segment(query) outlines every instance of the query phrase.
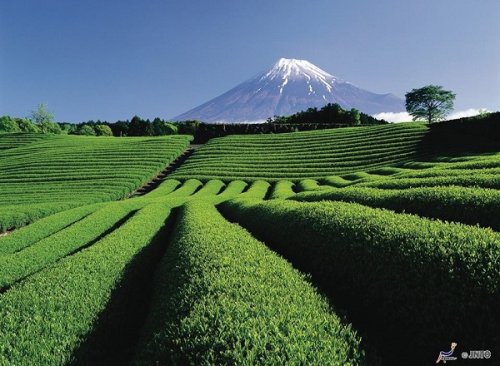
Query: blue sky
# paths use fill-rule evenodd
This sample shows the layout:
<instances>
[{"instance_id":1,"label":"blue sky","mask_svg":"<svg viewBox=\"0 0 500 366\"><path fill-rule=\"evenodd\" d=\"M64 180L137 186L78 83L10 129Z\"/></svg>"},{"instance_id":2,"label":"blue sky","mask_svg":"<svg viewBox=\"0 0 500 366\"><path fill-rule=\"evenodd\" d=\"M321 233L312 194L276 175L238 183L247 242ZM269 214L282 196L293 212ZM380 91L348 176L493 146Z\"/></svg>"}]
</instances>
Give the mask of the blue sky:
<instances>
[{"instance_id":1,"label":"blue sky","mask_svg":"<svg viewBox=\"0 0 500 366\"><path fill-rule=\"evenodd\" d=\"M441 85L457 93L456 111L474 108L500 109L500 0L341 0L266 0L177 1L141 0L1 0L0 5L0 115L26 116L38 103L46 103L59 121L109 120L128 119L136 114L145 118L173 117L214 97L272 65L280 57L306 59L330 73L371 91L383 93L390 92L403 97L405 92L430 83Z\"/></svg>"}]
</instances>

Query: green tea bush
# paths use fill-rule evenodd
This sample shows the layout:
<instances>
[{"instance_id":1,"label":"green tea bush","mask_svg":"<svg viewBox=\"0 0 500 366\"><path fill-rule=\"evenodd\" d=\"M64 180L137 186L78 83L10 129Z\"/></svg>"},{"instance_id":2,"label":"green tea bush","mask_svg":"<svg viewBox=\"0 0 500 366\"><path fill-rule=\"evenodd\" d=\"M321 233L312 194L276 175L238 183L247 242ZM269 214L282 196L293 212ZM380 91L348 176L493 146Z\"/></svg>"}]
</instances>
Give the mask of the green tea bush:
<instances>
[{"instance_id":1,"label":"green tea bush","mask_svg":"<svg viewBox=\"0 0 500 366\"><path fill-rule=\"evenodd\" d=\"M304 179L321 179L327 176L347 174L412 161L426 152L419 150L419 142L429 129L423 124L408 123L410 124L376 126L360 128L349 128L271 135L255 135L233 136L212 139L200 148L178 169L173 173L172 177L178 179L196 178L205 181L212 179L220 179L226 182L236 179L251 181L262 179L273 181L286 180L297 182Z\"/></svg>"},{"instance_id":2,"label":"green tea bush","mask_svg":"<svg viewBox=\"0 0 500 366\"><path fill-rule=\"evenodd\" d=\"M66 365L75 361L75 354L81 351L84 343L98 326L99 318L109 304L111 295L123 286L123 281L132 262L143 250L149 246L157 233L161 230L170 211L166 205L148 205L137 213L119 228L92 246L60 261L33 275L25 281L15 285L8 291L0 295L0 365ZM85 354L96 352L95 348L85 349Z\"/></svg>"},{"instance_id":3,"label":"green tea bush","mask_svg":"<svg viewBox=\"0 0 500 366\"><path fill-rule=\"evenodd\" d=\"M162 197L167 195L171 193L181 185L181 182L178 181L173 179L168 179L164 181L159 185L159 186L150 192L145 195L144 194L144 198L150 199L153 198Z\"/></svg>"},{"instance_id":4,"label":"green tea bush","mask_svg":"<svg viewBox=\"0 0 500 366\"><path fill-rule=\"evenodd\" d=\"M218 194L225 186L225 185L222 181L218 180L211 180L206 183L205 183L201 189L191 196L191 198L200 198L214 196Z\"/></svg>"},{"instance_id":5,"label":"green tea bush","mask_svg":"<svg viewBox=\"0 0 500 366\"><path fill-rule=\"evenodd\" d=\"M251 184L246 191L240 194L239 197L244 198L259 199L263 199L266 197L267 193L270 188L271 184L266 181L258 180L251 183Z\"/></svg>"},{"instance_id":6,"label":"green tea bush","mask_svg":"<svg viewBox=\"0 0 500 366\"><path fill-rule=\"evenodd\" d=\"M125 205L115 204L111 204L98 210L70 226L51 235L28 247L9 255L0 256L0 289L3 289L41 269L65 256L73 253L93 243L108 231L113 229L115 225L123 219L130 213L130 209Z\"/></svg>"},{"instance_id":7,"label":"green tea bush","mask_svg":"<svg viewBox=\"0 0 500 366\"><path fill-rule=\"evenodd\" d=\"M294 188L295 184L293 182L289 181L279 181L274 184L274 185L271 193L269 197L271 199L285 199L294 195L295 195Z\"/></svg>"},{"instance_id":8,"label":"green tea bush","mask_svg":"<svg viewBox=\"0 0 500 366\"><path fill-rule=\"evenodd\" d=\"M1 150L0 167L0 232L22 226L48 215L82 205L122 199L153 178L186 149L190 140L190 136L174 136L151 138L128 138L67 136L53 135L42 138L33 138L31 134L0 135L0 150L4 141L8 148ZM21 141L15 146L15 140Z\"/></svg>"},{"instance_id":9,"label":"green tea bush","mask_svg":"<svg viewBox=\"0 0 500 366\"><path fill-rule=\"evenodd\" d=\"M28 226L15 231L9 235L4 237L0 237L0 257L4 255L13 253L21 250L57 232L62 230L87 216L101 207L102 207L102 204L96 204L79 207L55 214L39 220Z\"/></svg>"},{"instance_id":10,"label":"green tea bush","mask_svg":"<svg viewBox=\"0 0 500 366\"><path fill-rule=\"evenodd\" d=\"M169 198L182 197L186 197L190 196L203 186L203 184L201 181L194 179L190 179L181 184L183 185L167 195Z\"/></svg>"},{"instance_id":11,"label":"green tea bush","mask_svg":"<svg viewBox=\"0 0 500 366\"><path fill-rule=\"evenodd\" d=\"M217 195L217 197L211 202L218 203L223 202L223 201L234 198L240 194L245 190L248 185L246 182L239 180L234 180L236 181L231 181L222 192Z\"/></svg>"},{"instance_id":12,"label":"green tea bush","mask_svg":"<svg viewBox=\"0 0 500 366\"><path fill-rule=\"evenodd\" d=\"M329 187L320 186L316 180L310 179L304 179L306 180L302 180L297 183L297 189L299 192L321 190L327 188Z\"/></svg>"},{"instance_id":13,"label":"green tea bush","mask_svg":"<svg viewBox=\"0 0 500 366\"><path fill-rule=\"evenodd\" d=\"M333 189L316 192L304 192L290 198L299 201L315 201L328 200L350 202L354 202L373 207L385 208L399 212L411 213L426 217L459 222L472 225L477 224L481 226L490 227L500 232L500 191L492 189L472 188L450 186L444 187L410 188L402 190L387 190L372 188L352 187L341 189Z\"/></svg>"},{"instance_id":14,"label":"green tea bush","mask_svg":"<svg viewBox=\"0 0 500 366\"><path fill-rule=\"evenodd\" d=\"M199 365L272 365L296 364L333 365L353 365L363 363L363 354L359 346L359 339L350 327L342 324L339 318L331 312L329 305L313 288L300 273L241 228L226 221L210 203L198 201L189 203L181 208L179 216L171 242L157 272L151 314L146 324L135 361L136 365L190 364Z\"/></svg>"},{"instance_id":15,"label":"green tea bush","mask_svg":"<svg viewBox=\"0 0 500 366\"><path fill-rule=\"evenodd\" d=\"M344 202L319 202L311 203L277 200L260 203L240 199L223 203L221 207L225 215L241 224L277 251L287 257L299 268L312 274L313 280L327 291L336 303L341 303L368 331L369 336L392 362L412 355L408 362L417 364L434 357L436 344L444 344L456 339L466 345L475 344L478 349L491 349L500 344L498 329L500 325L499 309L500 293L500 235L490 230L456 224L450 224Z\"/></svg>"}]
</instances>

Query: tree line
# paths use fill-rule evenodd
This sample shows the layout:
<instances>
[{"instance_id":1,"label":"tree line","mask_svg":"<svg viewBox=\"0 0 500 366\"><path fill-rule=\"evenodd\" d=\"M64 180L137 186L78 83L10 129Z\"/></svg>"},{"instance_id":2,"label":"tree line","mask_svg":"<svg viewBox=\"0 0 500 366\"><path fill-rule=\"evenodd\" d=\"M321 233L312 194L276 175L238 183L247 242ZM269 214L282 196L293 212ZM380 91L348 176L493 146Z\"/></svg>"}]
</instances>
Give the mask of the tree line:
<instances>
[{"instance_id":1,"label":"tree line","mask_svg":"<svg viewBox=\"0 0 500 366\"><path fill-rule=\"evenodd\" d=\"M361 125L381 124L388 123L387 121L377 119L354 108L347 110L343 108L338 104L334 103L328 103L328 104L319 109L315 107L294 114L289 116L275 116L267 120L268 123L293 124L305 124L310 123L331 124L352 126Z\"/></svg>"},{"instance_id":2,"label":"tree line","mask_svg":"<svg viewBox=\"0 0 500 366\"><path fill-rule=\"evenodd\" d=\"M276 116L263 123L247 124L220 124L206 123L194 120L175 122L162 119L158 117L152 120L142 118L136 115L130 120L121 120L114 122L91 120L79 123L54 122L54 115L49 112L44 104L40 104L37 109L31 112L30 118L18 118L7 116L0 117L0 132L20 132L66 134L96 136L159 136L177 134L188 134L194 136L195 143L203 143L214 137L220 137L232 134L256 134L279 133L350 126L387 123L353 109L344 111L338 104L329 104L320 109L310 108L290 116Z\"/></svg>"},{"instance_id":3,"label":"tree line","mask_svg":"<svg viewBox=\"0 0 500 366\"><path fill-rule=\"evenodd\" d=\"M275 116L267 119L265 123L245 124L210 124L195 120L189 121L174 122L162 119L158 117L151 121L135 116L130 120L112 122L92 120L75 124L60 122L54 122L54 115L49 112L44 104L40 104L37 109L31 112L30 118L19 118L7 116L0 117L0 132L20 132L107 136L159 136L177 134L188 134L194 136L194 143L202 143L214 137L220 137L232 134L256 134L292 132L308 130L341 127L371 125L389 123L361 112L354 108L348 110L344 109L338 104L330 103L321 108L309 108L289 116ZM429 85L418 89L414 89L405 95L407 112L416 120L426 120L429 124L443 120L453 109L454 93L435 85Z\"/></svg>"}]
</instances>

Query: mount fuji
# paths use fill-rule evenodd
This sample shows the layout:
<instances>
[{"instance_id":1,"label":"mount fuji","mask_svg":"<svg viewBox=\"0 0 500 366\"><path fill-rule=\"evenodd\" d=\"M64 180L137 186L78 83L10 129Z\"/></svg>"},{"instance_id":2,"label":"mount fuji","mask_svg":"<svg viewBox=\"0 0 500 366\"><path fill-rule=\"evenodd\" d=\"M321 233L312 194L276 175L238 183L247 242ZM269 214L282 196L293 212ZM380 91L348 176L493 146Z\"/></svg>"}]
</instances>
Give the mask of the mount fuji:
<instances>
[{"instance_id":1,"label":"mount fuji","mask_svg":"<svg viewBox=\"0 0 500 366\"><path fill-rule=\"evenodd\" d=\"M197 120L214 123L242 123L261 122L276 115L290 115L311 107L321 107L329 103L336 103L345 109L355 108L367 114L375 114L385 112L400 112L405 111L404 100L392 94L378 94L365 90L332 75L305 60L290 59L280 58L270 70L262 73L240 84L223 94L199 106L173 118L178 121L185 120Z\"/></svg>"}]
</instances>

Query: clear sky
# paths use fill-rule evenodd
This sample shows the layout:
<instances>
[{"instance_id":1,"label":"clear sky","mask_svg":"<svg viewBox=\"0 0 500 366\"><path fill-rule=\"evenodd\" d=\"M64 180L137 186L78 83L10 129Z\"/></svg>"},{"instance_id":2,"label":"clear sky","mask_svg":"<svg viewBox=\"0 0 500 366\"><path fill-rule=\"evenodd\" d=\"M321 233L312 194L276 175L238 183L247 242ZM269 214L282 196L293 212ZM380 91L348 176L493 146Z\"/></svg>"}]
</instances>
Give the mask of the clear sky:
<instances>
[{"instance_id":1,"label":"clear sky","mask_svg":"<svg viewBox=\"0 0 500 366\"><path fill-rule=\"evenodd\" d=\"M58 121L108 120L129 119L136 114L145 118L170 118L215 97L270 66L281 57L306 59L332 74L368 90L382 93L391 92L402 97L406 91L432 83L457 92L456 111L471 108L500 109L500 0L230 0L0 0L0 115L26 116L40 103L46 103Z\"/></svg>"}]
</instances>

